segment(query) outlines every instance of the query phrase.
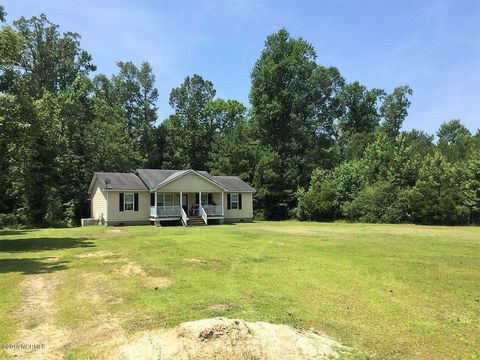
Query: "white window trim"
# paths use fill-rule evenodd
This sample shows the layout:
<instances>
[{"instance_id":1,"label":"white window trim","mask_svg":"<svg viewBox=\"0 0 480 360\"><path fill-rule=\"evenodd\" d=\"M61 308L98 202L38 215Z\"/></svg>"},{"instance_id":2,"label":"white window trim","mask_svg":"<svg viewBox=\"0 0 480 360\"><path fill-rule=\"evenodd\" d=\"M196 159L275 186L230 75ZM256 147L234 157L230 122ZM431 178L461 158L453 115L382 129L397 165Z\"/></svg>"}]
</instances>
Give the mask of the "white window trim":
<instances>
[{"instance_id":1,"label":"white window trim","mask_svg":"<svg viewBox=\"0 0 480 360\"><path fill-rule=\"evenodd\" d=\"M237 193L231 193L230 196L230 209L233 210L239 210L239 194ZM233 200L233 196L236 196L236 200ZM234 202L236 205L236 207L233 206Z\"/></svg>"},{"instance_id":2,"label":"white window trim","mask_svg":"<svg viewBox=\"0 0 480 360\"><path fill-rule=\"evenodd\" d=\"M123 210L127 212L134 211L135 207L135 197L134 193L124 193L124 202L123 206L124 208ZM132 201L130 202L131 201L127 202L130 204L131 202L132 206L132 209L128 209L126 208L127 200L126 202L127 195L131 195L132 197Z\"/></svg>"},{"instance_id":3,"label":"white window trim","mask_svg":"<svg viewBox=\"0 0 480 360\"><path fill-rule=\"evenodd\" d=\"M175 193L158 193L157 196L157 207L159 208L163 208L163 209L168 206L168 207L175 206L176 198ZM172 205L166 205L166 196L171 196L172 198ZM161 206L160 204L161 202Z\"/></svg>"}]
</instances>

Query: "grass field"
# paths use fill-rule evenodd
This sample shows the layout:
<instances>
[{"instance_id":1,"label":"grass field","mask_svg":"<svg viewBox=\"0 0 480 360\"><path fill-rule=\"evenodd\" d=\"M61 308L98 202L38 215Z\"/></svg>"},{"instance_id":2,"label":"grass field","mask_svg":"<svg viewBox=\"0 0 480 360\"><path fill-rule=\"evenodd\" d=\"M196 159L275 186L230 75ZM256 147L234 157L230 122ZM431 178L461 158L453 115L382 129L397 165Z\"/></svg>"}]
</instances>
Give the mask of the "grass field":
<instances>
[{"instance_id":1,"label":"grass field","mask_svg":"<svg viewBox=\"0 0 480 360\"><path fill-rule=\"evenodd\" d=\"M0 344L21 342L28 340L50 344L69 359L102 358L107 350L105 344L121 335L128 337L142 330L174 326L185 321L220 316L256 321L260 320L323 332L352 348L354 356L384 359L474 359L480 356L480 229L472 227L430 227L403 225L327 224L290 222L261 222L252 224L212 226L200 228L166 227L86 228L0 231Z\"/></svg>"}]
</instances>

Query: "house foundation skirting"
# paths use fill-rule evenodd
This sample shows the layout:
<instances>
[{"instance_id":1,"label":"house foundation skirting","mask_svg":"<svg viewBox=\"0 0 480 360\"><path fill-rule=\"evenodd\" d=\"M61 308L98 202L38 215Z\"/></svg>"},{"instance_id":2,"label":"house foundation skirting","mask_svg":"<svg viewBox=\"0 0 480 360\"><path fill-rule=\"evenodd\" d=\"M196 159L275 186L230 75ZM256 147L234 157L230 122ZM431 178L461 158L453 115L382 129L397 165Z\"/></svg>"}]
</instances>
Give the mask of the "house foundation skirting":
<instances>
[{"instance_id":1,"label":"house foundation skirting","mask_svg":"<svg viewBox=\"0 0 480 360\"><path fill-rule=\"evenodd\" d=\"M106 221L106 225L109 226L120 226L139 225L149 225L151 221L147 220L137 220L135 221Z\"/></svg>"},{"instance_id":2,"label":"house foundation skirting","mask_svg":"<svg viewBox=\"0 0 480 360\"><path fill-rule=\"evenodd\" d=\"M225 217L223 222L224 224L239 223L244 223L251 222L253 221L253 217L247 218L229 218Z\"/></svg>"}]
</instances>

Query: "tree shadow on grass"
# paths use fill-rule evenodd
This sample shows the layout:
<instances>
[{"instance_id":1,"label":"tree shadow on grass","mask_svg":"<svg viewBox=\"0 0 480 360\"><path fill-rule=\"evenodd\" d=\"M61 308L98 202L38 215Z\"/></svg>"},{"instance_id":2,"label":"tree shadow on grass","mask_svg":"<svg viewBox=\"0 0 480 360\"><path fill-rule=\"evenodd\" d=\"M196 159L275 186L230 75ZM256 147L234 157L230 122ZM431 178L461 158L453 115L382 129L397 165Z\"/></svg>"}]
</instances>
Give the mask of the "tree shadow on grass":
<instances>
[{"instance_id":1,"label":"tree shadow on grass","mask_svg":"<svg viewBox=\"0 0 480 360\"><path fill-rule=\"evenodd\" d=\"M54 258L50 257L41 257L39 258L20 258L0 259L0 273L18 272L24 274L39 274L50 273L55 271L64 270L68 268L69 261L59 261Z\"/></svg>"},{"instance_id":2,"label":"tree shadow on grass","mask_svg":"<svg viewBox=\"0 0 480 360\"><path fill-rule=\"evenodd\" d=\"M14 230L0 230L0 236L17 235L22 235L31 232L31 230L27 229L18 229Z\"/></svg>"},{"instance_id":3,"label":"tree shadow on grass","mask_svg":"<svg viewBox=\"0 0 480 360\"><path fill-rule=\"evenodd\" d=\"M92 241L85 238L56 238L40 237L38 238L3 239L0 239L0 252L8 252L12 253L17 252L31 252L38 251L59 250L73 248L83 248L94 247L95 245Z\"/></svg>"}]
</instances>

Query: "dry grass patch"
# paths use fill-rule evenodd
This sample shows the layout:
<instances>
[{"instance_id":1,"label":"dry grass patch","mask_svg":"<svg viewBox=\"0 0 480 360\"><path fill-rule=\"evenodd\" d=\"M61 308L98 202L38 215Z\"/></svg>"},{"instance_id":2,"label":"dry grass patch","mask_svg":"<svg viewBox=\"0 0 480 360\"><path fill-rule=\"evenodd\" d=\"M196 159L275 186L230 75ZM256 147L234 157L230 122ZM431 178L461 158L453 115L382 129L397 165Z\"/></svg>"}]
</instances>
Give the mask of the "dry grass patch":
<instances>
[{"instance_id":1,"label":"dry grass patch","mask_svg":"<svg viewBox=\"0 0 480 360\"><path fill-rule=\"evenodd\" d=\"M124 229L107 229L103 232L106 234L117 234L128 233L128 231Z\"/></svg>"},{"instance_id":2,"label":"dry grass patch","mask_svg":"<svg viewBox=\"0 0 480 360\"><path fill-rule=\"evenodd\" d=\"M208 311L217 312L226 312L233 309L235 307L231 304L215 304L208 307L207 308Z\"/></svg>"},{"instance_id":3,"label":"dry grass patch","mask_svg":"<svg viewBox=\"0 0 480 360\"><path fill-rule=\"evenodd\" d=\"M146 274L142 267L138 265L131 262L130 263L120 268L115 270L115 273L128 277L145 276Z\"/></svg>"},{"instance_id":4,"label":"dry grass patch","mask_svg":"<svg viewBox=\"0 0 480 360\"><path fill-rule=\"evenodd\" d=\"M153 288L157 290L161 288L165 288L170 286L174 283L173 282L172 280L166 277L146 277L143 283L143 287L148 288Z\"/></svg>"},{"instance_id":5,"label":"dry grass patch","mask_svg":"<svg viewBox=\"0 0 480 360\"><path fill-rule=\"evenodd\" d=\"M76 255L77 258L98 258L113 257L117 257L120 255L114 251L96 251L94 252L87 252L79 254Z\"/></svg>"},{"instance_id":6,"label":"dry grass patch","mask_svg":"<svg viewBox=\"0 0 480 360\"><path fill-rule=\"evenodd\" d=\"M207 264L207 262L206 260L202 260L193 258L185 258L187 259L183 259L183 263L188 264L199 265L203 265Z\"/></svg>"}]
</instances>

